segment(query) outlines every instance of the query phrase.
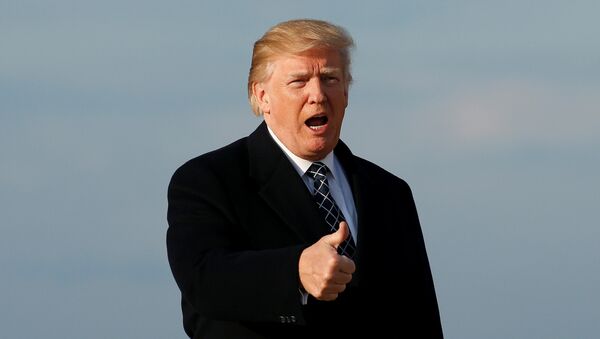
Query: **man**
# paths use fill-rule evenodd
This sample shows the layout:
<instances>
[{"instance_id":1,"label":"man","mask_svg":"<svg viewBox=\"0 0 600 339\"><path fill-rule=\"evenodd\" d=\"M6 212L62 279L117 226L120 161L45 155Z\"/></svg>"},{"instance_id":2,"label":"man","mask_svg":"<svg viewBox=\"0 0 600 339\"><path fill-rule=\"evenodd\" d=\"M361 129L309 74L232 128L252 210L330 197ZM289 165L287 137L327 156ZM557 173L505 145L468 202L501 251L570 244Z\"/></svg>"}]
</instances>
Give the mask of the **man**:
<instances>
[{"instance_id":1,"label":"man","mask_svg":"<svg viewBox=\"0 0 600 339\"><path fill-rule=\"evenodd\" d=\"M293 20L276 25L255 43L248 83L248 91L252 109L265 120L252 134L229 145L191 160L178 169L171 180L168 192L168 223L167 244L170 266L182 294L182 305L185 331L192 338L308 338L331 337L378 337L377 332L393 338L443 338L433 283L415 206L409 187L405 182L371 163L355 156L339 138L351 81L349 49L354 45L350 36L340 27L318 20Z\"/></svg>"}]
</instances>

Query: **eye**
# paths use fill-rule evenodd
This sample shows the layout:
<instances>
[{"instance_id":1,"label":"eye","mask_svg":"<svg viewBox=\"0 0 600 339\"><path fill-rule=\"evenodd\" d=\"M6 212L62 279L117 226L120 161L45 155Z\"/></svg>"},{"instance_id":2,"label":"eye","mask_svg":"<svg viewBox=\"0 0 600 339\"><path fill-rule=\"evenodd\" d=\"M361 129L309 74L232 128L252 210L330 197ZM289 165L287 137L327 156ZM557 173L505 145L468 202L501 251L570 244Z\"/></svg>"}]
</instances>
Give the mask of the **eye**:
<instances>
[{"instance_id":1,"label":"eye","mask_svg":"<svg viewBox=\"0 0 600 339\"><path fill-rule=\"evenodd\" d=\"M306 80L304 79L299 78L297 79L293 79L287 84L294 87L299 87L303 86L306 82Z\"/></svg>"},{"instance_id":2,"label":"eye","mask_svg":"<svg viewBox=\"0 0 600 339\"><path fill-rule=\"evenodd\" d=\"M328 84L337 84L340 80L337 76L327 75L322 77L322 80Z\"/></svg>"}]
</instances>

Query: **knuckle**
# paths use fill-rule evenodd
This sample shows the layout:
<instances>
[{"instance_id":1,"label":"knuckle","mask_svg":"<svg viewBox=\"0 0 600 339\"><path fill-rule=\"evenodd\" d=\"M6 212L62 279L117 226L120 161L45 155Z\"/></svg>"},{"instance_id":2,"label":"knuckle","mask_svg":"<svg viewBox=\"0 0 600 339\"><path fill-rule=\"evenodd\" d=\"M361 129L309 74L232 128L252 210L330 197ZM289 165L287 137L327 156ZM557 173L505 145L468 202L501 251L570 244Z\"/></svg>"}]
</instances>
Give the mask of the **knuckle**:
<instances>
[{"instance_id":1,"label":"knuckle","mask_svg":"<svg viewBox=\"0 0 600 339\"><path fill-rule=\"evenodd\" d=\"M328 265L331 267L336 267L340 265L340 257L337 255L333 255L329 257L328 261Z\"/></svg>"}]
</instances>

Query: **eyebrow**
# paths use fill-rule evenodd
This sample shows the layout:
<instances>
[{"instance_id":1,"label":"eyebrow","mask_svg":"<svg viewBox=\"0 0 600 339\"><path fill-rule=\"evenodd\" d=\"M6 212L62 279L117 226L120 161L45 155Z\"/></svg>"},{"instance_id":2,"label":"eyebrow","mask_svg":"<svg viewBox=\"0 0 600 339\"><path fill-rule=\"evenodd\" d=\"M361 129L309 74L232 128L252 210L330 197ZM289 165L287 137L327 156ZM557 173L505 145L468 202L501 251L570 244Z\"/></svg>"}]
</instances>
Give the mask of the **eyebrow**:
<instances>
[{"instance_id":1,"label":"eyebrow","mask_svg":"<svg viewBox=\"0 0 600 339\"><path fill-rule=\"evenodd\" d=\"M339 68L335 67L322 67L320 71L320 75L330 75L341 74L342 72L343 71ZM300 71L298 72L290 73L287 77L294 78L300 78L307 77L312 72Z\"/></svg>"},{"instance_id":2,"label":"eyebrow","mask_svg":"<svg viewBox=\"0 0 600 339\"><path fill-rule=\"evenodd\" d=\"M323 69L322 67L321 74L324 75L332 75L339 74L343 73L341 68L333 67L324 67Z\"/></svg>"}]
</instances>

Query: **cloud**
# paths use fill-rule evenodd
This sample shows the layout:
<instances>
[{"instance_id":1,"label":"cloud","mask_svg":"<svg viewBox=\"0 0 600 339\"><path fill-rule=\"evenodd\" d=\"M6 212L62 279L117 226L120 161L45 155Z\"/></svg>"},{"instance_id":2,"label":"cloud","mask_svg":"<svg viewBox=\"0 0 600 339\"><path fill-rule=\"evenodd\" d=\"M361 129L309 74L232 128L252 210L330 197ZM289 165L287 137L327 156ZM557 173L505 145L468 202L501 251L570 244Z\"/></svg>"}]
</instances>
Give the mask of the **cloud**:
<instances>
[{"instance_id":1,"label":"cloud","mask_svg":"<svg viewBox=\"0 0 600 339\"><path fill-rule=\"evenodd\" d=\"M435 141L452 147L470 146L468 147L507 147L525 144L562 145L575 146L599 142L597 131L600 127L600 99L595 95L600 89L592 86L580 88L538 83L528 80L509 80L483 84L473 83L459 88L442 97L434 98L430 104L417 107L415 112L410 114L413 124L422 128L412 132L414 138L432 140L426 136L435 136Z\"/></svg>"}]
</instances>

